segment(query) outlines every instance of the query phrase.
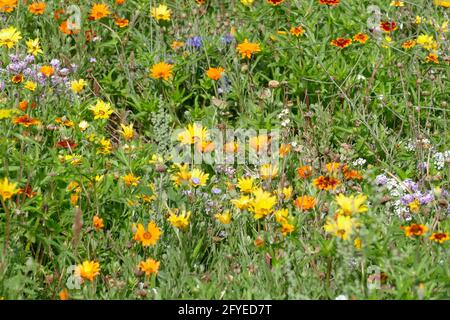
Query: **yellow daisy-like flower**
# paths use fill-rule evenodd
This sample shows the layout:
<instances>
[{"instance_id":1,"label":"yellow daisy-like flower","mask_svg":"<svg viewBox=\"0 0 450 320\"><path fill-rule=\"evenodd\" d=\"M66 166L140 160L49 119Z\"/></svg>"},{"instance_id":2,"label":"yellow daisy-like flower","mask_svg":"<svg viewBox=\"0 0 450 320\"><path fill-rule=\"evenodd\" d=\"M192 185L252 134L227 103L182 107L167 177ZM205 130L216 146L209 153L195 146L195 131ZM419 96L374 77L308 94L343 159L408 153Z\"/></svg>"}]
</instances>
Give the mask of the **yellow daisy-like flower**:
<instances>
[{"instance_id":1,"label":"yellow daisy-like flower","mask_svg":"<svg viewBox=\"0 0 450 320\"><path fill-rule=\"evenodd\" d=\"M17 187L16 189L17 183L9 182L8 178L5 177L2 182L1 180L0 183L0 195L4 201L9 199L15 194L19 191L18 190Z\"/></svg>"},{"instance_id":2,"label":"yellow daisy-like flower","mask_svg":"<svg viewBox=\"0 0 450 320\"><path fill-rule=\"evenodd\" d=\"M35 38L37 39L30 39L26 41L27 49L27 53L37 56L39 53L43 53L43 51L40 46L39 38Z\"/></svg>"},{"instance_id":3,"label":"yellow daisy-like flower","mask_svg":"<svg viewBox=\"0 0 450 320\"><path fill-rule=\"evenodd\" d=\"M287 223L288 213L288 209L284 208L285 209L282 209L275 211L274 215L277 222L281 224Z\"/></svg>"},{"instance_id":4,"label":"yellow daisy-like flower","mask_svg":"<svg viewBox=\"0 0 450 320\"><path fill-rule=\"evenodd\" d=\"M250 204L249 211L253 213L256 220L260 219L272 213L274 207L277 201L276 197L269 192L265 191L261 188L257 188L253 193L253 198Z\"/></svg>"},{"instance_id":5,"label":"yellow daisy-like flower","mask_svg":"<svg viewBox=\"0 0 450 320\"><path fill-rule=\"evenodd\" d=\"M225 225L230 224L232 217L229 211L224 212L226 213L220 214L215 214L214 217L220 222Z\"/></svg>"},{"instance_id":6,"label":"yellow daisy-like flower","mask_svg":"<svg viewBox=\"0 0 450 320\"><path fill-rule=\"evenodd\" d=\"M205 186L209 177L209 174L207 174L203 173L200 169L193 169L190 173L190 182L191 186L196 187L201 186Z\"/></svg>"},{"instance_id":7,"label":"yellow daisy-like flower","mask_svg":"<svg viewBox=\"0 0 450 320\"><path fill-rule=\"evenodd\" d=\"M189 221L191 213L190 211L186 212L184 210L182 214L176 215L175 213L171 212L169 216L168 221L175 227L179 229L184 230L189 226Z\"/></svg>"},{"instance_id":8,"label":"yellow daisy-like flower","mask_svg":"<svg viewBox=\"0 0 450 320\"><path fill-rule=\"evenodd\" d=\"M334 235L344 240L347 240L353 229L356 225L356 223L354 219L349 216L342 215L338 215L335 219L331 218L328 218L327 221L326 225L324 227L325 231Z\"/></svg>"},{"instance_id":9,"label":"yellow daisy-like flower","mask_svg":"<svg viewBox=\"0 0 450 320\"><path fill-rule=\"evenodd\" d=\"M91 106L90 109L93 112L95 120L100 119L108 119L109 117L113 112L113 111L110 104L98 99L95 106Z\"/></svg>"},{"instance_id":10,"label":"yellow daisy-like flower","mask_svg":"<svg viewBox=\"0 0 450 320\"><path fill-rule=\"evenodd\" d=\"M84 90L84 88L86 85L87 84L85 80L83 79L78 79L80 80L75 80L71 82L71 90L75 93L79 93Z\"/></svg>"},{"instance_id":11,"label":"yellow daisy-like flower","mask_svg":"<svg viewBox=\"0 0 450 320\"><path fill-rule=\"evenodd\" d=\"M27 81L26 83L25 81L24 88L31 91L35 91L37 87L37 84L35 82L31 81Z\"/></svg>"},{"instance_id":12,"label":"yellow daisy-like flower","mask_svg":"<svg viewBox=\"0 0 450 320\"><path fill-rule=\"evenodd\" d=\"M434 4L437 6L441 6L443 7L450 8L450 0L434 0Z\"/></svg>"},{"instance_id":13,"label":"yellow daisy-like flower","mask_svg":"<svg viewBox=\"0 0 450 320\"><path fill-rule=\"evenodd\" d=\"M191 178L191 174L189 170L188 169L188 164L184 164L182 165L175 165L175 166L178 170L178 172L177 172L171 176L171 180L174 182L176 186L179 186L183 184L187 184L190 183Z\"/></svg>"},{"instance_id":14,"label":"yellow daisy-like flower","mask_svg":"<svg viewBox=\"0 0 450 320\"><path fill-rule=\"evenodd\" d=\"M240 178L238 179L237 188L239 188L242 193L250 193L253 191L254 187L254 180L252 177L248 177L246 178Z\"/></svg>"},{"instance_id":15,"label":"yellow daisy-like flower","mask_svg":"<svg viewBox=\"0 0 450 320\"><path fill-rule=\"evenodd\" d=\"M93 281L95 277L99 275L100 273L100 265L98 262L92 261L84 261L83 263L76 266L75 271L75 275L83 279L90 280L88 281Z\"/></svg>"},{"instance_id":16,"label":"yellow daisy-like flower","mask_svg":"<svg viewBox=\"0 0 450 320\"><path fill-rule=\"evenodd\" d=\"M274 178L278 175L278 171L279 169L278 165L273 165L269 163L261 166L260 171L260 175L263 180L273 179Z\"/></svg>"},{"instance_id":17,"label":"yellow daisy-like flower","mask_svg":"<svg viewBox=\"0 0 450 320\"><path fill-rule=\"evenodd\" d=\"M366 199L367 201L367 196L360 194L355 197L354 195L348 197L342 194L338 194L335 199L340 208L336 212L337 214L342 215L351 215L356 213L360 213L368 211L367 205L366 207L365 203Z\"/></svg>"},{"instance_id":18,"label":"yellow daisy-like flower","mask_svg":"<svg viewBox=\"0 0 450 320\"><path fill-rule=\"evenodd\" d=\"M193 124L189 124L184 130L184 131L179 134L178 133L177 140L183 145L191 145L196 143L199 142L207 141L209 138L209 134L207 128L204 127L200 124L195 123Z\"/></svg>"},{"instance_id":19,"label":"yellow daisy-like flower","mask_svg":"<svg viewBox=\"0 0 450 320\"><path fill-rule=\"evenodd\" d=\"M15 45L16 45L19 40L22 39L21 33L15 27L9 26L11 27L5 28L0 30L0 47L2 46L6 46L7 48L11 48Z\"/></svg>"},{"instance_id":20,"label":"yellow daisy-like flower","mask_svg":"<svg viewBox=\"0 0 450 320\"><path fill-rule=\"evenodd\" d=\"M128 174L122 177L123 181L124 181L125 185L130 186L138 186L138 185L140 182L141 177L138 177L131 173Z\"/></svg>"},{"instance_id":21,"label":"yellow daisy-like flower","mask_svg":"<svg viewBox=\"0 0 450 320\"><path fill-rule=\"evenodd\" d=\"M165 21L170 21L171 15L171 11L166 5L162 4L155 8L152 8L151 13L152 17L156 19L158 21L162 20Z\"/></svg>"},{"instance_id":22,"label":"yellow daisy-like flower","mask_svg":"<svg viewBox=\"0 0 450 320\"><path fill-rule=\"evenodd\" d=\"M252 201L250 197L248 196L242 196L238 199L232 199L231 202L235 207L241 210L243 210L247 209L251 205Z\"/></svg>"},{"instance_id":23,"label":"yellow daisy-like flower","mask_svg":"<svg viewBox=\"0 0 450 320\"><path fill-rule=\"evenodd\" d=\"M122 130L120 132L122 136L123 136L125 140L132 140L134 136L133 124L131 124L127 126L123 124L121 124L121 126Z\"/></svg>"}]
</instances>

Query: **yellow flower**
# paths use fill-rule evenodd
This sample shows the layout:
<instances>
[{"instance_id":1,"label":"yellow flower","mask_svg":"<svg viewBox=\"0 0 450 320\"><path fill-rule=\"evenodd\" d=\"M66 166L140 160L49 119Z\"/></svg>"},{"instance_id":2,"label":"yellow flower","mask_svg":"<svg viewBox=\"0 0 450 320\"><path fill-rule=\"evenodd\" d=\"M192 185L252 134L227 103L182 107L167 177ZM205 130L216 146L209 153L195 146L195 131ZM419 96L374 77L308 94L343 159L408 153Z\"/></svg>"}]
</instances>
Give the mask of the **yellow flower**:
<instances>
[{"instance_id":1,"label":"yellow flower","mask_svg":"<svg viewBox=\"0 0 450 320\"><path fill-rule=\"evenodd\" d=\"M224 212L226 213L220 214L215 214L215 218L220 222L223 224L227 225L228 224L231 222L232 217L229 211Z\"/></svg>"},{"instance_id":2,"label":"yellow flower","mask_svg":"<svg viewBox=\"0 0 450 320\"><path fill-rule=\"evenodd\" d=\"M399 7L404 7L404 2L402 1L391 1L390 6Z\"/></svg>"},{"instance_id":3,"label":"yellow flower","mask_svg":"<svg viewBox=\"0 0 450 320\"><path fill-rule=\"evenodd\" d=\"M35 38L37 39L30 39L26 41L27 49L27 53L29 53L35 56L36 56L40 53L44 53L43 52L40 46L39 39L40 38Z\"/></svg>"},{"instance_id":4,"label":"yellow flower","mask_svg":"<svg viewBox=\"0 0 450 320\"><path fill-rule=\"evenodd\" d=\"M94 115L94 119L108 119L109 117L113 112L109 103L105 103L105 102L99 99L98 99L95 106L91 106L90 109L92 111Z\"/></svg>"},{"instance_id":5,"label":"yellow flower","mask_svg":"<svg viewBox=\"0 0 450 320\"><path fill-rule=\"evenodd\" d=\"M137 224L137 229L132 239L138 242L141 242L144 247L148 246L155 245L159 239L162 233L160 228L158 227L154 221L150 221L147 226L147 231L142 224Z\"/></svg>"},{"instance_id":6,"label":"yellow flower","mask_svg":"<svg viewBox=\"0 0 450 320\"><path fill-rule=\"evenodd\" d=\"M171 11L166 5L160 4L158 7L154 8L152 8L151 13L152 17L153 17L158 21L162 20L167 21L169 21L171 16Z\"/></svg>"},{"instance_id":7,"label":"yellow flower","mask_svg":"<svg viewBox=\"0 0 450 320\"><path fill-rule=\"evenodd\" d=\"M242 193L250 193L252 192L254 187L253 182L254 184L254 179L251 177L247 177L249 178L240 178L238 179L237 188L239 188Z\"/></svg>"},{"instance_id":8,"label":"yellow flower","mask_svg":"<svg viewBox=\"0 0 450 320\"><path fill-rule=\"evenodd\" d=\"M420 16L416 16L415 21L416 24L418 24L422 23L422 18Z\"/></svg>"},{"instance_id":9,"label":"yellow flower","mask_svg":"<svg viewBox=\"0 0 450 320\"><path fill-rule=\"evenodd\" d=\"M7 46L5 47L11 48L15 45L16 45L19 40L22 39L21 33L14 27L10 26L11 27L5 28L0 30L0 47L3 46Z\"/></svg>"},{"instance_id":10,"label":"yellow flower","mask_svg":"<svg viewBox=\"0 0 450 320\"><path fill-rule=\"evenodd\" d=\"M18 192L18 189L16 189L17 183L12 183L7 180L9 179L5 177L2 182L1 180L0 183L0 196L1 196L3 200L7 200L11 198L12 196Z\"/></svg>"},{"instance_id":11,"label":"yellow flower","mask_svg":"<svg viewBox=\"0 0 450 320\"><path fill-rule=\"evenodd\" d=\"M91 281L93 281L95 277L99 275L100 273L100 266L98 262L92 261L84 261L83 263L76 266L75 271L75 275L84 279Z\"/></svg>"},{"instance_id":12,"label":"yellow flower","mask_svg":"<svg viewBox=\"0 0 450 320\"><path fill-rule=\"evenodd\" d=\"M150 276L151 274L155 274L155 276L158 272L159 266L160 266L160 262L150 258L149 258L145 261L140 262L139 267L140 270L144 272L145 272L146 276Z\"/></svg>"},{"instance_id":13,"label":"yellow flower","mask_svg":"<svg viewBox=\"0 0 450 320\"><path fill-rule=\"evenodd\" d=\"M85 80L83 79L78 79L80 80L75 80L71 82L71 90L75 93L79 93L84 90L84 88L86 85L87 84Z\"/></svg>"},{"instance_id":14,"label":"yellow flower","mask_svg":"<svg viewBox=\"0 0 450 320\"><path fill-rule=\"evenodd\" d=\"M282 209L275 211L275 213L274 213L276 221L281 224L287 223L288 213L288 209Z\"/></svg>"},{"instance_id":15,"label":"yellow flower","mask_svg":"<svg viewBox=\"0 0 450 320\"><path fill-rule=\"evenodd\" d=\"M133 124L131 124L127 126L123 124L121 124L122 131L121 129L120 133L121 133L125 140L132 140L134 135L133 126Z\"/></svg>"},{"instance_id":16,"label":"yellow flower","mask_svg":"<svg viewBox=\"0 0 450 320\"><path fill-rule=\"evenodd\" d=\"M275 178L278 174L278 169L279 169L277 165L273 165L269 163L261 166L260 171L260 175L263 180L271 179Z\"/></svg>"},{"instance_id":17,"label":"yellow flower","mask_svg":"<svg viewBox=\"0 0 450 320\"><path fill-rule=\"evenodd\" d=\"M355 197L354 195L347 197L342 194L338 194L335 199L340 208L336 211L337 214L342 215L351 215L356 213L360 213L368 211L368 207L364 204L367 199L367 197L362 194L360 194Z\"/></svg>"},{"instance_id":18,"label":"yellow flower","mask_svg":"<svg viewBox=\"0 0 450 320\"><path fill-rule=\"evenodd\" d=\"M283 200L286 201L290 199L292 195L293 190L292 186L288 186L290 187L284 187L281 191L282 197L283 195Z\"/></svg>"},{"instance_id":19,"label":"yellow flower","mask_svg":"<svg viewBox=\"0 0 450 320\"><path fill-rule=\"evenodd\" d=\"M251 201L250 197L246 196L242 196L238 199L232 199L231 202L237 208L241 210L245 210L246 209L250 206L251 202Z\"/></svg>"},{"instance_id":20,"label":"yellow flower","mask_svg":"<svg viewBox=\"0 0 450 320\"><path fill-rule=\"evenodd\" d=\"M242 58L251 58L252 54L256 53L261 51L260 45L258 43L254 43L248 42L248 39L245 39L243 43L238 44L236 48L239 53L240 53Z\"/></svg>"},{"instance_id":21,"label":"yellow flower","mask_svg":"<svg viewBox=\"0 0 450 320\"><path fill-rule=\"evenodd\" d=\"M200 169L195 169L190 172L190 182L191 186L196 187L201 186L205 186L207 181L209 177L209 174L207 174L203 173Z\"/></svg>"},{"instance_id":22,"label":"yellow flower","mask_svg":"<svg viewBox=\"0 0 450 320\"><path fill-rule=\"evenodd\" d=\"M124 182L127 186L138 186L138 185L140 182L141 177L137 177L135 176L131 173L130 173L126 175L122 177L122 178Z\"/></svg>"},{"instance_id":23,"label":"yellow flower","mask_svg":"<svg viewBox=\"0 0 450 320\"><path fill-rule=\"evenodd\" d=\"M433 37L434 36L423 34L419 36L418 37L416 43L422 46L427 50L436 50L437 48L437 44Z\"/></svg>"},{"instance_id":24,"label":"yellow flower","mask_svg":"<svg viewBox=\"0 0 450 320\"><path fill-rule=\"evenodd\" d=\"M384 48L388 48L389 46L393 41L393 39L389 36L385 36L384 41L383 39L382 47Z\"/></svg>"},{"instance_id":25,"label":"yellow flower","mask_svg":"<svg viewBox=\"0 0 450 320\"><path fill-rule=\"evenodd\" d=\"M263 190L262 188L257 188L253 193L253 198L250 205L249 210L251 212L254 214L254 218L258 220L272 213L274 207L277 201L275 196L271 195L271 193Z\"/></svg>"},{"instance_id":26,"label":"yellow flower","mask_svg":"<svg viewBox=\"0 0 450 320\"><path fill-rule=\"evenodd\" d=\"M354 241L354 247L357 249L355 250L360 250L362 245L362 242L360 238L356 238Z\"/></svg>"},{"instance_id":27,"label":"yellow flower","mask_svg":"<svg viewBox=\"0 0 450 320\"><path fill-rule=\"evenodd\" d=\"M86 121L84 120L80 122L78 126L80 130L81 131L83 132L84 131L89 127L89 123Z\"/></svg>"},{"instance_id":28,"label":"yellow flower","mask_svg":"<svg viewBox=\"0 0 450 320\"><path fill-rule=\"evenodd\" d=\"M450 0L434 0L434 4L438 6L440 6L448 8L450 7Z\"/></svg>"},{"instance_id":29,"label":"yellow flower","mask_svg":"<svg viewBox=\"0 0 450 320\"><path fill-rule=\"evenodd\" d=\"M168 221L175 227L183 230L187 228L189 224L189 220L191 213L189 210L188 212L182 211L184 212L178 215L172 212L170 212L170 217L169 215Z\"/></svg>"},{"instance_id":30,"label":"yellow flower","mask_svg":"<svg viewBox=\"0 0 450 320\"><path fill-rule=\"evenodd\" d=\"M415 200L408 204L409 208L412 213L416 213L419 212L420 207L420 203L418 199L415 199Z\"/></svg>"},{"instance_id":31,"label":"yellow flower","mask_svg":"<svg viewBox=\"0 0 450 320\"><path fill-rule=\"evenodd\" d=\"M240 0L241 3L246 6L250 6L253 5L254 1L255 0Z\"/></svg>"},{"instance_id":32,"label":"yellow flower","mask_svg":"<svg viewBox=\"0 0 450 320\"><path fill-rule=\"evenodd\" d=\"M334 235L346 241L348 237L351 233L354 226L356 226L355 220L349 216L339 215L334 219L332 218L328 218L327 221L326 225L324 227L325 231Z\"/></svg>"},{"instance_id":33,"label":"yellow flower","mask_svg":"<svg viewBox=\"0 0 450 320\"><path fill-rule=\"evenodd\" d=\"M97 152L97 154L107 154L111 153L112 149L112 145L110 140L103 137L102 138L100 142L100 146Z\"/></svg>"},{"instance_id":34,"label":"yellow flower","mask_svg":"<svg viewBox=\"0 0 450 320\"><path fill-rule=\"evenodd\" d=\"M0 109L0 120L3 119L9 118L12 117L13 114L17 113L17 110L15 109Z\"/></svg>"},{"instance_id":35,"label":"yellow flower","mask_svg":"<svg viewBox=\"0 0 450 320\"><path fill-rule=\"evenodd\" d=\"M184 131L178 134L177 139L182 145L190 145L194 144L198 142L207 141L209 137L209 132L208 134L207 128L204 127L200 124L195 123L193 124L189 124L184 130Z\"/></svg>"},{"instance_id":36,"label":"yellow flower","mask_svg":"<svg viewBox=\"0 0 450 320\"><path fill-rule=\"evenodd\" d=\"M181 165L176 165L176 167L178 170L179 171L171 176L171 180L175 183L176 186L179 186L185 183L189 183L191 178L191 174L188 169L188 164L185 164Z\"/></svg>"},{"instance_id":37,"label":"yellow flower","mask_svg":"<svg viewBox=\"0 0 450 320\"><path fill-rule=\"evenodd\" d=\"M326 164L326 170L331 173L332 172L334 172L338 170L340 166L340 163L336 162L331 162Z\"/></svg>"},{"instance_id":38,"label":"yellow flower","mask_svg":"<svg viewBox=\"0 0 450 320\"><path fill-rule=\"evenodd\" d=\"M24 84L24 88L29 90L31 91L35 91L35 90L37 86L38 85L34 82L32 81L28 81Z\"/></svg>"},{"instance_id":39,"label":"yellow flower","mask_svg":"<svg viewBox=\"0 0 450 320\"><path fill-rule=\"evenodd\" d=\"M163 79L167 81L172 75L172 70L174 66L173 64L169 64L164 62L160 62L154 65L153 65L151 69L150 68L151 74L149 75L153 78L158 79Z\"/></svg>"}]
</instances>

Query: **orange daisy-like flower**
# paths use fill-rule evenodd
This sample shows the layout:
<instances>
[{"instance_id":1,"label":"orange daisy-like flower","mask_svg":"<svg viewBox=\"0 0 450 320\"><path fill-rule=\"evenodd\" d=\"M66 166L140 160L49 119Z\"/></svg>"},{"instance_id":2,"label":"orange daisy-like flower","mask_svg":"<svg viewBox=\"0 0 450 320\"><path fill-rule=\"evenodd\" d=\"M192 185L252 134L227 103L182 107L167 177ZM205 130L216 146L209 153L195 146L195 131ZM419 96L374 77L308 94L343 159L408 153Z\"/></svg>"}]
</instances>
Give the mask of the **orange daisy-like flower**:
<instances>
[{"instance_id":1,"label":"orange daisy-like flower","mask_svg":"<svg viewBox=\"0 0 450 320\"><path fill-rule=\"evenodd\" d=\"M347 47L352 44L352 39L348 38L342 38L340 37L331 41L331 45L335 46L342 49Z\"/></svg>"},{"instance_id":2,"label":"orange daisy-like flower","mask_svg":"<svg viewBox=\"0 0 450 320\"><path fill-rule=\"evenodd\" d=\"M334 6L335 6L339 5L340 1L341 0L319 0L319 4L323 5Z\"/></svg>"},{"instance_id":3,"label":"orange daisy-like flower","mask_svg":"<svg viewBox=\"0 0 450 320\"><path fill-rule=\"evenodd\" d=\"M46 6L45 2L37 2L30 4L28 8L29 12L33 13L35 15L41 15L44 13Z\"/></svg>"},{"instance_id":4,"label":"orange daisy-like flower","mask_svg":"<svg viewBox=\"0 0 450 320\"><path fill-rule=\"evenodd\" d=\"M40 72L47 77L49 77L53 75L54 73L54 69L53 67L48 65L45 65L40 68Z\"/></svg>"},{"instance_id":5,"label":"orange daisy-like flower","mask_svg":"<svg viewBox=\"0 0 450 320\"><path fill-rule=\"evenodd\" d=\"M164 62L159 62L161 63L156 64L150 69L151 73L150 76L156 79L163 79L167 81L172 75L172 70L174 66L173 64L169 64Z\"/></svg>"},{"instance_id":6,"label":"orange daisy-like flower","mask_svg":"<svg viewBox=\"0 0 450 320\"><path fill-rule=\"evenodd\" d=\"M362 44L365 44L369 38L369 36L367 34L363 33L360 33L356 34L353 38L353 40L358 42Z\"/></svg>"},{"instance_id":7,"label":"orange daisy-like flower","mask_svg":"<svg viewBox=\"0 0 450 320\"><path fill-rule=\"evenodd\" d=\"M18 0L0 0L0 12L4 12L8 13L13 11L17 5Z\"/></svg>"},{"instance_id":8,"label":"orange daisy-like flower","mask_svg":"<svg viewBox=\"0 0 450 320\"><path fill-rule=\"evenodd\" d=\"M77 28L76 24L74 23L69 27L68 21L66 20L61 23L59 27L59 31L67 35L69 35L78 34L80 30L81 29Z\"/></svg>"},{"instance_id":9,"label":"orange daisy-like flower","mask_svg":"<svg viewBox=\"0 0 450 320\"><path fill-rule=\"evenodd\" d=\"M406 41L402 44L402 47L405 49L410 49L414 47L417 43L416 40L408 40Z\"/></svg>"},{"instance_id":10,"label":"orange daisy-like flower","mask_svg":"<svg viewBox=\"0 0 450 320\"><path fill-rule=\"evenodd\" d=\"M129 20L124 18L116 18L115 21L115 23L118 27L123 28L129 25Z\"/></svg>"},{"instance_id":11,"label":"orange daisy-like flower","mask_svg":"<svg viewBox=\"0 0 450 320\"><path fill-rule=\"evenodd\" d=\"M274 6L280 5L280 4L284 2L284 0L267 0L268 3Z\"/></svg>"},{"instance_id":12,"label":"orange daisy-like flower","mask_svg":"<svg viewBox=\"0 0 450 320\"><path fill-rule=\"evenodd\" d=\"M93 281L95 277L99 275L100 273L100 265L98 262L92 261L85 261L81 264L77 265L75 269L75 273L77 276L90 281Z\"/></svg>"},{"instance_id":13,"label":"orange daisy-like flower","mask_svg":"<svg viewBox=\"0 0 450 320\"><path fill-rule=\"evenodd\" d=\"M185 44L184 42L178 41L173 41L171 45L171 48L174 50L176 50L184 46Z\"/></svg>"},{"instance_id":14,"label":"orange daisy-like flower","mask_svg":"<svg viewBox=\"0 0 450 320\"><path fill-rule=\"evenodd\" d=\"M117 5L121 5L125 3L125 0L115 0L115 2Z\"/></svg>"},{"instance_id":15,"label":"orange daisy-like flower","mask_svg":"<svg viewBox=\"0 0 450 320\"><path fill-rule=\"evenodd\" d=\"M414 236L421 236L425 234L428 230L428 229L425 225L421 224L413 224L409 226L401 226L401 230L402 228L405 232L405 235L409 237Z\"/></svg>"},{"instance_id":16,"label":"orange daisy-like flower","mask_svg":"<svg viewBox=\"0 0 450 320\"><path fill-rule=\"evenodd\" d=\"M93 225L94 227L97 231L103 229L104 227L104 223L103 219L97 216L94 216L93 219Z\"/></svg>"},{"instance_id":17,"label":"orange daisy-like flower","mask_svg":"<svg viewBox=\"0 0 450 320\"><path fill-rule=\"evenodd\" d=\"M91 9L90 18L94 20L98 20L108 16L111 13L108 6L104 4L94 4L92 8Z\"/></svg>"},{"instance_id":18,"label":"orange daisy-like flower","mask_svg":"<svg viewBox=\"0 0 450 320\"><path fill-rule=\"evenodd\" d=\"M225 70L221 67L215 68L212 67L207 70L206 75L211 79L216 81L220 79Z\"/></svg>"},{"instance_id":19,"label":"orange daisy-like flower","mask_svg":"<svg viewBox=\"0 0 450 320\"><path fill-rule=\"evenodd\" d=\"M439 232L437 233L433 233L431 237L429 239L436 242L441 244L445 242L450 240L450 236L446 233Z\"/></svg>"},{"instance_id":20,"label":"orange daisy-like flower","mask_svg":"<svg viewBox=\"0 0 450 320\"><path fill-rule=\"evenodd\" d=\"M295 36L297 37L304 34L305 30L300 26L296 26L298 27L293 27L290 29L290 33Z\"/></svg>"},{"instance_id":21,"label":"orange daisy-like flower","mask_svg":"<svg viewBox=\"0 0 450 320\"><path fill-rule=\"evenodd\" d=\"M138 241L136 242L141 242L144 247L152 245L155 245L159 239L162 233L160 228L158 227L157 226L155 222L151 221L148 225L146 231L142 224L137 224L137 229L134 235L133 240Z\"/></svg>"},{"instance_id":22,"label":"orange daisy-like flower","mask_svg":"<svg viewBox=\"0 0 450 320\"><path fill-rule=\"evenodd\" d=\"M355 180L353 181L359 180L363 180L363 176L361 175L359 171L355 170L350 170L347 165L344 165L342 169L343 174L345 179L348 180Z\"/></svg>"},{"instance_id":23,"label":"orange daisy-like flower","mask_svg":"<svg viewBox=\"0 0 450 320\"><path fill-rule=\"evenodd\" d=\"M15 124L19 124L25 127L29 127L35 125L39 125L41 122L38 120L30 117L26 114L19 117L13 119L13 123Z\"/></svg>"},{"instance_id":24,"label":"orange daisy-like flower","mask_svg":"<svg viewBox=\"0 0 450 320\"><path fill-rule=\"evenodd\" d=\"M298 197L294 202L294 205L299 209L304 210L302 211L307 211L315 207L316 203L316 199L314 197L310 196L300 196L302 197Z\"/></svg>"},{"instance_id":25,"label":"orange daisy-like flower","mask_svg":"<svg viewBox=\"0 0 450 320\"><path fill-rule=\"evenodd\" d=\"M380 21L380 27L384 32L388 33L393 31L397 29L398 28L396 22L392 21L390 22L386 21L382 21L381 23Z\"/></svg>"},{"instance_id":26,"label":"orange daisy-like flower","mask_svg":"<svg viewBox=\"0 0 450 320\"><path fill-rule=\"evenodd\" d=\"M310 166L302 166L297 169L297 172L300 178L305 179L306 179L312 176L312 167Z\"/></svg>"},{"instance_id":27,"label":"orange daisy-like flower","mask_svg":"<svg viewBox=\"0 0 450 320\"><path fill-rule=\"evenodd\" d=\"M429 53L429 54L426 58L426 62L430 62L434 63L439 64L439 62L438 55L434 53Z\"/></svg>"},{"instance_id":28,"label":"orange daisy-like flower","mask_svg":"<svg viewBox=\"0 0 450 320\"><path fill-rule=\"evenodd\" d=\"M13 83L17 84L23 82L24 79L23 74L17 74L19 75L14 75L11 80Z\"/></svg>"},{"instance_id":29,"label":"orange daisy-like flower","mask_svg":"<svg viewBox=\"0 0 450 320\"><path fill-rule=\"evenodd\" d=\"M243 43L238 44L236 50L240 53L242 58L246 58L245 57L250 59L252 55L253 54L261 51L260 45L258 43L254 43L248 42L248 39L245 39Z\"/></svg>"},{"instance_id":30,"label":"orange daisy-like flower","mask_svg":"<svg viewBox=\"0 0 450 320\"><path fill-rule=\"evenodd\" d=\"M313 180L313 185L317 187L318 189L323 190L335 190L336 188L340 183L341 182L337 179L333 177L327 176L319 176L319 177Z\"/></svg>"},{"instance_id":31,"label":"orange daisy-like flower","mask_svg":"<svg viewBox=\"0 0 450 320\"><path fill-rule=\"evenodd\" d=\"M150 258L145 261L140 262L139 267L140 270L144 272L145 272L146 276L150 276L151 274L155 274L155 276L158 272L159 266L160 266L160 262Z\"/></svg>"}]
</instances>

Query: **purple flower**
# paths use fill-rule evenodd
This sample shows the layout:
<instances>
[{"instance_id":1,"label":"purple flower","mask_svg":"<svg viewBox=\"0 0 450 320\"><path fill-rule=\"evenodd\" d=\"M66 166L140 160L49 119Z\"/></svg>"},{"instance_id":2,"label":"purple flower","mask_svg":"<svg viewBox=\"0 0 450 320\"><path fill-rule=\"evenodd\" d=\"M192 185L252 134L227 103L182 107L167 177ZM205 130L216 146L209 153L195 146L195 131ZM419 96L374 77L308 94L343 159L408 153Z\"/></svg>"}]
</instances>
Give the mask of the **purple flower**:
<instances>
[{"instance_id":1,"label":"purple flower","mask_svg":"<svg viewBox=\"0 0 450 320\"><path fill-rule=\"evenodd\" d=\"M198 178L192 178L191 180L193 184L197 185L200 184L200 179Z\"/></svg>"},{"instance_id":2,"label":"purple flower","mask_svg":"<svg viewBox=\"0 0 450 320\"><path fill-rule=\"evenodd\" d=\"M401 199L402 203L405 205L407 205L415 200L415 197L414 196L410 194L408 194L404 195Z\"/></svg>"},{"instance_id":3,"label":"purple flower","mask_svg":"<svg viewBox=\"0 0 450 320\"><path fill-rule=\"evenodd\" d=\"M228 33L224 36L223 36L221 40L222 42L223 43L228 45L229 44L234 40L234 37L230 34Z\"/></svg>"},{"instance_id":4,"label":"purple flower","mask_svg":"<svg viewBox=\"0 0 450 320\"><path fill-rule=\"evenodd\" d=\"M217 194L219 194L223 191L221 189L217 188L213 187L215 188L212 188L212 193Z\"/></svg>"},{"instance_id":5,"label":"purple flower","mask_svg":"<svg viewBox=\"0 0 450 320\"><path fill-rule=\"evenodd\" d=\"M411 179L408 179L404 180L404 182L405 186L414 192L417 192L418 190L418 184L412 180Z\"/></svg>"},{"instance_id":6,"label":"purple flower","mask_svg":"<svg viewBox=\"0 0 450 320\"><path fill-rule=\"evenodd\" d=\"M434 197L431 191L426 194L421 196L420 198L419 196L419 200L420 204L427 204L433 201L434 199Z\"/></svg>"},{"instance_id":7,"label":"purple flower","mask_svg":"<svg viewBox=\"0 0 450 320\"><path fill-rule=\"evenodd\" d=\"M382 175L378 175L375 180L375 183L380 186L380 185L383 186L387 183L388 179L384 174L380 174Z\"/></svg>"},{"instance_id":8,"label":"purple flower","mask_svg":"<svg viewBox=\"0 0 450 320\"><path fill-rule=\"evenodd\" d=\"M90 63L96 63L97 61L98 60L94 57L91 57L89 60Z\"/></svg>"},{"instance_id":9,"label":"purple flower","mask_svg":"<svg viewBox=\"0 0 450 320\"><path fill-rule=\"evenodd\" d=\"M189 47L195 48L196 49L200 49L202 46L202 38L197 36L195 37L190 38L186 41L186 45Z\"/></svg>"}]
</instances>

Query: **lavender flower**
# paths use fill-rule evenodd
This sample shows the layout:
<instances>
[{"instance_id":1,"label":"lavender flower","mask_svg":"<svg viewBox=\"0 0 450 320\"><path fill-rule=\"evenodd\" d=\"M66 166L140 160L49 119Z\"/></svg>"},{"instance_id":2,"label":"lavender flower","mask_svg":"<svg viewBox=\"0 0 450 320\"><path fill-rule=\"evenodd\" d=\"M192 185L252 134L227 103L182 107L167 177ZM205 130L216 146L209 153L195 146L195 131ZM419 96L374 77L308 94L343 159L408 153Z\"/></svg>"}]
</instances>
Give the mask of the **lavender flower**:
<instances>
[{"instance_id":1,"label":"lavender flower","mask_svg":"<svg viewBox=\"0 0 450 320\"><path fill-rule=\"evenodd\" d=\"M195 48L196 49L200 49L202 46L202 38L197 36L195 37L190 38L186 41L186 45L189 47Z\"/></svg>"},{"instance_id":2,"label":"lavender flower","mask_svg":"<svg viewBox=\"0 0 450 320\"><path fill-rule=\"evenodd\" d=\"M377 185L382 186L386 185L387 181L388 183L388 178L383 174L376 176L375 182Z\"/></svg>"}]
</instances>

